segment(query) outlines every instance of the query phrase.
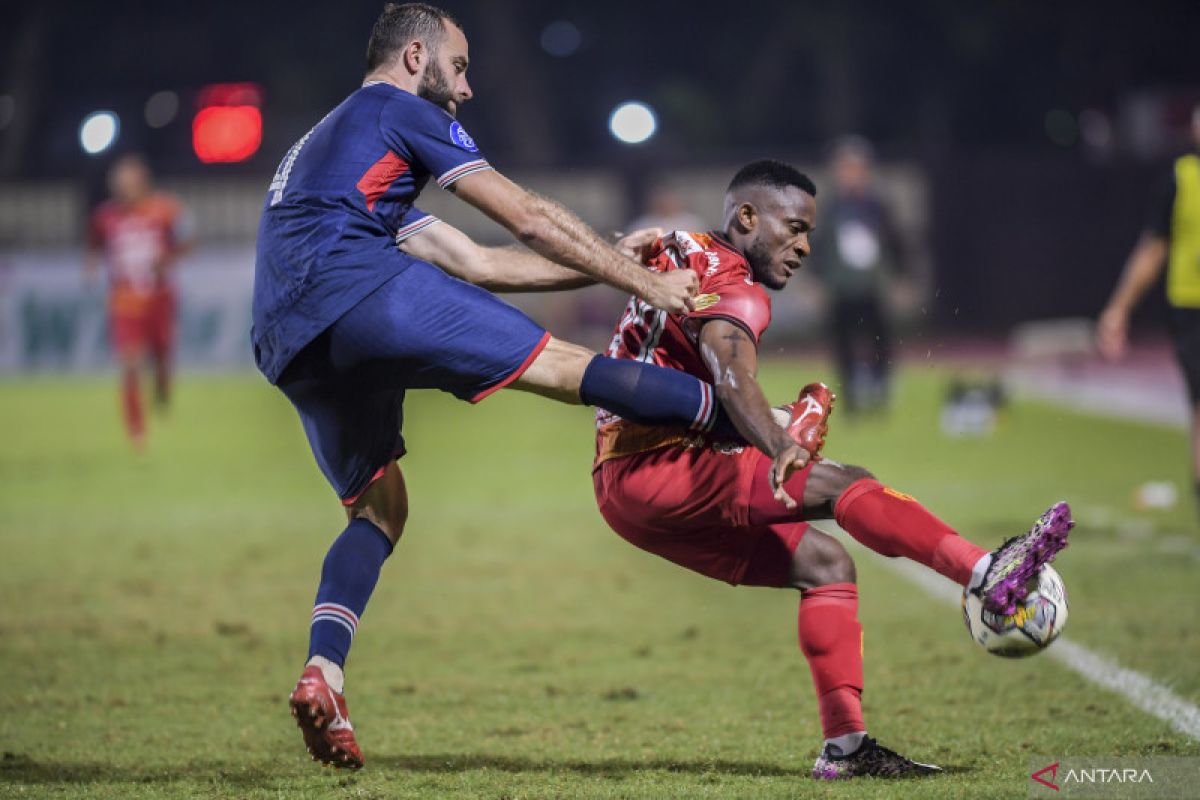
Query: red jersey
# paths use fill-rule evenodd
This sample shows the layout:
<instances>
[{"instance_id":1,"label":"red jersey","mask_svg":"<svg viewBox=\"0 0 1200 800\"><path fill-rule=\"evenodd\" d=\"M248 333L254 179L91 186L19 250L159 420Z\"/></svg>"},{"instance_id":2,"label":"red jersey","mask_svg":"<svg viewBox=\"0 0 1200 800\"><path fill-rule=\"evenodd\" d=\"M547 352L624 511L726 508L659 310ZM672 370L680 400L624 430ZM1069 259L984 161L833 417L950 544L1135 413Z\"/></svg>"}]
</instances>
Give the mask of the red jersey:
<instances>
[{"instance_id":1,"label":"red jersey","mask_svg":"<svg viewBox=\"0 0 1200 800\"><path fill-rule=\"evenodd\" d=\"M179 203L169 195L154 193L130 207L111 200L98 207L91 217L88 236L89 247L103 253L109 276L114 308L127 305L139 305L159 291L170 286L169 275L159 273L159 266L167 262L175 249L187 238L185 213Z\"/></svg>"},{"instance_id":2,"label":"red jersey","mask_svg":"<svg viewBox=\"0 0 1200 800\"><path fill-rule=\"evenodd\" d=\"M635 297L631 298L618 324L607 352L608 357L638 360L686 372L708 382L714 380L700 353L698 339L702 320L724 319L744 329L757 344L771 317L770 300L764 288L754 281L753 274L745 257L718 234L675 231L656 241L645 263L649 269L661 272L690 268L701 282L695 310L682 314L674 314L652 307ZM616 457L686 442L698 436L682 427L649 427L635 424L605 410L597 410L597 464Z\"/></svg>"}]
</instances>

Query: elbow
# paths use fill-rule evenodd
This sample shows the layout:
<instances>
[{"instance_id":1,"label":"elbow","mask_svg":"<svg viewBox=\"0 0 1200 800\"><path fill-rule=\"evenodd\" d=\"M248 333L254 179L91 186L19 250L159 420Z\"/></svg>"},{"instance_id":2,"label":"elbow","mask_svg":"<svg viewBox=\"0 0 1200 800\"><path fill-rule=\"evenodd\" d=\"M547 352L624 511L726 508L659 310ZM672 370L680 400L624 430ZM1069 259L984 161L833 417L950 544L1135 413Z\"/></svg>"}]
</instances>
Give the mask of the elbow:
<instances>
[{"instance_id":1,"label":"elbow","mask_svg":"<svg viewBox=\"0 0 1200 800\"><path fill-rule=\"evenodd\" d=\"M547 227L547 216L542 208L539 200L536 196L527 193L525 198L509 221L509 229L516 239L526 246L535 249L536 245L546 239Z\"/></svg>"},{"instance_id":2,"label":"elbow","mask_svg":"<svg viewBox=\"0 0 1200 800\"><path fill-rule=\"evenodd\" d=\"M536 251L538 243L545 239L545 228L543 220L535 214L527 213L514 220L511 229L512 235L522 244Z\"/></svg>"}]
</instances>

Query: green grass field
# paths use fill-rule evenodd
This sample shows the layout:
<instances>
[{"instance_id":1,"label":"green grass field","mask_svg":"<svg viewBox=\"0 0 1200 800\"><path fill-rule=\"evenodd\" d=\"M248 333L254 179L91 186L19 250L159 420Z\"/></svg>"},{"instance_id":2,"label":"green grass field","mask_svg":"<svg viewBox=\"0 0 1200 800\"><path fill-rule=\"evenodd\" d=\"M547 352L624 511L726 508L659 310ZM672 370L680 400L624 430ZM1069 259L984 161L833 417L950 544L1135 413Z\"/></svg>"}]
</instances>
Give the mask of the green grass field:
<instances>
[{"instance_id":1,"label":"green grass field","mask_svg":"<svg viewBox=\"0 0 1200 800\"><path fill-rule=\"evenodd\" d=\"M807 776L821 739L808 670L796 646L794 593L730 587L701 578L632 548L607 529L594 507L590 482L591 412L506 392L474 408L435 393L416 393L407 402L411 520L361 626L349 666L348 699L368 767L351 775L311 764L284 702L305 655L311 601L324 550L342 526L340 510L312 462L292 410L264 381L249 376L184 378L172 417L152 427L150 452L139 458L128 452L118 425L115 382L105 378L0 382L0 661L0 796L363 798L1024 797L1032 755L1200 755L1200 744L1043 656L1015 663L987 656L968 640L956 607L932 599L857 544L862 620L866 630L866 715L872 733L900 751L945 765L950 774L922 782L816 785ZM1134 486L1151 479L1190 483L1183 433L1018 402L998 435L984 440L947 440L936 430L941 373L909 369L890 419L849 424L836 416L826 452L915 495L968 535L990 546L1023 529L1054 499L1070 499L1080 523L1058 565L1072 597L1069 637L1165 684L1192 703L1200 702L1200 559L1189 493L1174 510L1139 514L1129 507ZM774 365L764 375L770 395L785 400L798 380Z\"/></svg>"}]
</instances>

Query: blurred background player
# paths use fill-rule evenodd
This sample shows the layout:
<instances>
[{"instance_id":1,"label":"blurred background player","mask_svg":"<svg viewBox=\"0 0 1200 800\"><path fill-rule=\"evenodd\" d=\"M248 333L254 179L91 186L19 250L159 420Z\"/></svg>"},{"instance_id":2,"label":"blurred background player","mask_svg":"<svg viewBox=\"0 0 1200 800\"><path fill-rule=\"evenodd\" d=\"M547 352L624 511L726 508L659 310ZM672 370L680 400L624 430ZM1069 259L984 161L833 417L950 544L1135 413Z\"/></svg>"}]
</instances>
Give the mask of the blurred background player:
<instances>
[{"instance_id":1,"label":"blurred background player","mask_svg":"<svg viewBox=\"0 0 1200 800\"><path fill-rule=\"evenodd\" d=\"M1168 325L1179 365L1187 384L1191 409L1191 444L1196 503L1200 511L1200 107L1200 103L1193 108L1191 120L1192 150L1176 159L1152 206L1142 233L1127 261L1111 298L1098 318L1097 343L1102 356L1111 360L1121 359L1127 351L1129 320L1134 309L1160 276L1164 264L1168 265L1165 290L1169 309Z\"/></svg>"},{"instance_id":2,"label":"blurred background player","mask_svg":"<svg viewBox=\"0 0 1200 800\"><path fill-rule=\"evenodd\" d=\"M701 279L696 309L678 315L652 308L633 297L617 326L608 354L619 359L644 359L713 380L719 400L752 449L713 435L667 427L638 425L605 412L597 412L597 456L593 474L597 505L611 528L632 544L691 570L727 583L799 589L798 634L816 691L825 744L813 770L813 778L898 777L939 772L939 768L905 758L868 737L862 712L863 654L854 562L839 541L807 524L809 520L834 518L848 534L883 556L910 558L978 594L991 613L1011 614L1026 591L1026 582L1065 545L1071 515L1065 503L1056 504L1024 535L1013 537L991 552L967 540L909 496L884 485L864 468L808 458L819 451L833 398L823 384L806 385L785 421L776 419L757 380L759 339L771 320L771 302L765 289L782 290L809 254L809 234L816 222L816 188L808 177L780 161L757 161L740 169L726 193L724 229L719 233L673 232L653 245L644 261L655 271L692 270ZM799 446L806 465L778 483L770 460Z\"/></svg>"},{"instance_id":3,"label":"blurred background player","mask_svg":"<svg viewBox=\"0 0 1200 800\"><path fill-rule=\"evenodd\" d=\"M829 294L829 323L843 409L851 413L885 407L888 399L893 356L888 317L888 292L893 278L906 272L904 248L885 201L872 183L873 150L867 139L850 135L835 144L830 165L833 190L823 203L822 226L816 235L818 246L814 262Z\"/></svg>"},{"instance_id":4,"label":"blurred background player","mask_svg":"<svg viewBox=\"0 0 1200 800\"><path fill-rule=\"evenodd\" d=\"M85 273L91 281L103 263L107 269L109 296L107 305L111 342L120 366L123 416L128 435L135 448L141 449L145 442L145 422L140 387L140 372L148 357L152 369L155 407L164 412L169 402L177 300L173 276L176 261L192 247L193 240L189 215L175 197L154 188L148 163L140 155L128 154L115 161L107 175L108 198L92 214L88 231Z\"/></svg>"},{"instance_id":5,"label":"blurred background player","mask_svg":"<svg viewBox=\"0 0 1200 800\"><path fill-rule=\"evenodd\" d=\"M698 230L704 227L704 220L689 209L681 193L677 188L665 183L658 183L650 188L643 212L626 226L626 231L633 231L656 228L666 232L677 230Z\"/></svg>"}]
</instances>

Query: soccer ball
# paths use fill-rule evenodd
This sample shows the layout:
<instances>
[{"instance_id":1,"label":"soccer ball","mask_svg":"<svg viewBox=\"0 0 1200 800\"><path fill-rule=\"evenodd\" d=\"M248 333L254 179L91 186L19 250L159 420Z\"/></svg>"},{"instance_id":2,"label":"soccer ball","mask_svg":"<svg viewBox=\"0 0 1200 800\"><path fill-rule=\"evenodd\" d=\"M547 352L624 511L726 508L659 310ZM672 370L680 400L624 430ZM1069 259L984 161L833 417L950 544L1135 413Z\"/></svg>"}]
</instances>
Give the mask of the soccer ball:
<instances>
[{"instance_id":1,"label":"soccer ball","mask_svg":"<svg viewBox=\"0 0 1200 800\"><path fill-rule=\"evenodd\" d=\"M964 590L962 601L962 610L965 624L972 638L991 654L1012 658L1026 657L1039 652L1048 646L1060 635L1068 616L1067 594L1060 575L1049 565L1044 565L1037 576L1037 585L1018 606L1014 615L1001 616L985 611L979 596Z\"/></svg>"}]
</instances>

